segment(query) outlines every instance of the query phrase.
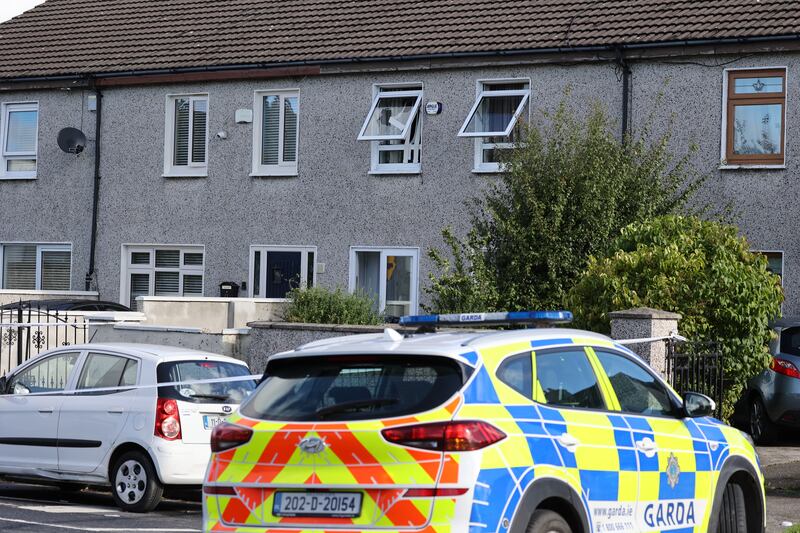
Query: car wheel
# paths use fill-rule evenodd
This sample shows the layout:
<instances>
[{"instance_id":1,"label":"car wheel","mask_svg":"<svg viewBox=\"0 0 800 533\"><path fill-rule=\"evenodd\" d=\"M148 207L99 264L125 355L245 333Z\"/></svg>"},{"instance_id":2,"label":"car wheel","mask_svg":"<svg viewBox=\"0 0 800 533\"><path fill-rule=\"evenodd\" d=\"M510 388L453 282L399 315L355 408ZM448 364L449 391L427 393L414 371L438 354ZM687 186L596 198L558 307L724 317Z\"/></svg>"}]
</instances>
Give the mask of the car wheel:
<instances>
[{"instance_id":1,"label":"car wheel","mask_svg":"<svg viewBox=\"0 0 800 533\"><path fill-rule=\"evenodd\" d=\"M124 511L141 513L152 511L161 500L164 488L157 476L152 462L148 456L142 452L133 450L122 454L116 461L112 469L110 478L113 488L112 492L117 505Z\"/></svg>"},{"instance_id":2,"label":"car wheel","mask_svg":"<svg viewBox=\"0 0 800 533\"><path fill-rule=\"evenodd\" d=\"M533 515L525 533L572 533L570 526L562 516L554 511L546 510L536 510Z\"/></svg>"},{"instance_id":3,"label":"car wheel","mask_svg":"<svg viewBox=\"0 0 800 533\"><path fill-rule=\"evenodd\" d=\"M766 409L762 401L758 396L754 396L751 400L750 405L749 427L751 436L756 443L761 444L766 444L772 441L774 437L774 427L768 416Z\"/></svg>"},{"instance_id":4,"label":"car wheel","mask_svg":"<svg viewBox=\"0 0 800 533\"><path fill-rule=\"evenodd\" d=\"M747 514L744 493L742 489L738 484L731 483L726 486L723 496L719 520L718 533L747 533Z\"/></svg>"}]
</instances>

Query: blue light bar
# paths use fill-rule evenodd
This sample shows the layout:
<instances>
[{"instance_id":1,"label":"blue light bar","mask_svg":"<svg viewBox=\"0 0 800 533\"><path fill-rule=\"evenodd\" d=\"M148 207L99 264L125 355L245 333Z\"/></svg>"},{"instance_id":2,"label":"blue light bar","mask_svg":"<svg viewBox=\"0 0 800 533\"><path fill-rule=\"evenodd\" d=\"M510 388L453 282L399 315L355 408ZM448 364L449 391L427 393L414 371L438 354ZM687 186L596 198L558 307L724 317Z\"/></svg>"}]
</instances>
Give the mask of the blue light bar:
<instances>
[{"instance_id":1,"label":"blue light bar","mask_svg":"<svg viewBox=\"0 0 800 533\"><path fill-rule=\"evenodd\" d=\"M501 312L424 315L405 316L400 318L399 325L410 326L443 326L504 325L546 325L572 322L573 317L572 313L568 311L515 311L511 312Z\"/></svg>"}]
</instances>

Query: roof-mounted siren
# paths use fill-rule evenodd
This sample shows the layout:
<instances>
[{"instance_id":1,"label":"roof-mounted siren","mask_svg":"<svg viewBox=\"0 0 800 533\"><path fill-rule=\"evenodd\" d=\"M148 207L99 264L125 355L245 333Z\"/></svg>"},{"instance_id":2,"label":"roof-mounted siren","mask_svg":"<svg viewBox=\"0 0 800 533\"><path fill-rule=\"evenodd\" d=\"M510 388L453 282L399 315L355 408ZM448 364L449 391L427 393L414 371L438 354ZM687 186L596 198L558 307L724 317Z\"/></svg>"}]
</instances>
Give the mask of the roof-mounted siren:
<instances>
[{"instance_id":1,"label":"roof-mounted siren","mask_svg":"<svg viewBox=\"0 0 800 533\"><path fill-rule=\"evenodd\" d=\"M78 155L84 151L87 141L85 134L81 131L75 128L70 127L66 127L59 132L57 140L59 146L61 150L67 153Z\"/></svg>"},{"instance_id":2,"label":"roof-mounted siren","mask_svg":"<svg viewBox=\"0 0 800 533\"><path fill-rule=\"evenodd\" d=\"M539 327L568 323L574 319L571 311L514 311L508 312L472 313L450 314L405 316L400 318L400 325L407 326L417 326L426 328L449 327L504 326L518 326Z\"/></svg>"}]
</instances>

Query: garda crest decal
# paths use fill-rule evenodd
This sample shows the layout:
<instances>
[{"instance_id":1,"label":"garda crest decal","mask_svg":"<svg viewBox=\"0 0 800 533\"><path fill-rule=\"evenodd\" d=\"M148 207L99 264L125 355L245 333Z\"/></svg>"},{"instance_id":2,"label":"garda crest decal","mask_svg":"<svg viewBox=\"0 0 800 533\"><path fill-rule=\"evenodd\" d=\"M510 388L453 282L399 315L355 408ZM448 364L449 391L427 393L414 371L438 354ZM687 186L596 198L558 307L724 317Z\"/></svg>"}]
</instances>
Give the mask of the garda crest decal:
<instances>
[{"instance_id":1,"label":"garda crest decal","mask_svg":"<svg viewBox=\"0 0 800 533\"><path fill-rule=\"evenodd\" d=\"M666 471L668 484L673 490L677 485L679 483L680 469L677 458L673 453L671 453L668 460Z\"/></svg>"}]
</instances>

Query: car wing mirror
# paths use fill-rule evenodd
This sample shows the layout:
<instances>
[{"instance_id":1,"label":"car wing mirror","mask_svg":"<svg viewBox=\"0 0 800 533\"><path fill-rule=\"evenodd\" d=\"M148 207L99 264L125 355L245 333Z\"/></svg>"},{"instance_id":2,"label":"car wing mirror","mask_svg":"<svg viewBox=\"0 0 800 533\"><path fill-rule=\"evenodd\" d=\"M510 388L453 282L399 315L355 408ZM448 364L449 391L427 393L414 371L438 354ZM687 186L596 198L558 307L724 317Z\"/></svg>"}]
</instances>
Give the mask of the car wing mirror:
<instances>
[{"instance_id":1,"label":"car wing mirror","mask_svg":"<svg viewBox=\"0 0 800 533\"><path fill-rule=\"evenodd\" d=\"M703 394L692 392L690 392L685 394L683 398L684 402L683 404L685 413L687 416L693 418L711 416L716 409L716 403L709 397Z\"/></svg>"}]
</instances>

